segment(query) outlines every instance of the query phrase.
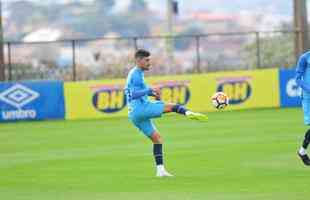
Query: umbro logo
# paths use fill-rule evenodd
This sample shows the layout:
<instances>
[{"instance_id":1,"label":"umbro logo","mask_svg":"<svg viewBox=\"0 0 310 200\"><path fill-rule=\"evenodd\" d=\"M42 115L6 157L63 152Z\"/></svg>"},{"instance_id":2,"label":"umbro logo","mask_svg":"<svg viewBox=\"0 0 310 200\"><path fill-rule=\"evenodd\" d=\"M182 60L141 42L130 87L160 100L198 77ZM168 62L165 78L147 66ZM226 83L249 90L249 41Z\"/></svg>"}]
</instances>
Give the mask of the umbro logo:
<instances>
[{"instance_id":1,"label":"umbro logo","mask_svg":"<svg viewBox=\"0 0 310 200\"><path fill-rule=\"evenodd\" d=\"M0 93L0 100L6 103L19 109L33 101L39 97L40 95L38 92L34 91L27 87L23 85L19 84L15 84L15 85Z\"/></svg>"}]
</instances>

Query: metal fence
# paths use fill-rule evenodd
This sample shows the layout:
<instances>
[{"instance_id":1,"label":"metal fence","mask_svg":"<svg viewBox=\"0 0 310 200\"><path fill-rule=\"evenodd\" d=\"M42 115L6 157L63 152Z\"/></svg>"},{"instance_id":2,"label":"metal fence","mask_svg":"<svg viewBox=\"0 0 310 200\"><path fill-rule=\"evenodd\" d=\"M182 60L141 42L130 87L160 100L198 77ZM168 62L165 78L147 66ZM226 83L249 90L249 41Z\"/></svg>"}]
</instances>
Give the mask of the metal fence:
<instances>
[{"instance_id":1,"label":"metal fence","mask_svg":"<svg viewBox=\"0 0 310 200\"><path fill-rule=\"evenodd\" d=\"M134 64L133 55L136 49L143 48L150 50L152 54L152 62L153 66L148 75L182 74L189 73L201 73L215 71L268 68L271 67L286 67L293 66L295 62L294 49L294 38L298 31L274 31L270 32L250 32L228 33L218 33L199 35L159 36L144 37L110 38L102 38L83 40L67 40L52 42L35 42L31 43L15 42L5 42L5 72L8 81L23 80L36 80L41 79L70 81L125 77L127 73Z\"/></svg>"}]
</instances>

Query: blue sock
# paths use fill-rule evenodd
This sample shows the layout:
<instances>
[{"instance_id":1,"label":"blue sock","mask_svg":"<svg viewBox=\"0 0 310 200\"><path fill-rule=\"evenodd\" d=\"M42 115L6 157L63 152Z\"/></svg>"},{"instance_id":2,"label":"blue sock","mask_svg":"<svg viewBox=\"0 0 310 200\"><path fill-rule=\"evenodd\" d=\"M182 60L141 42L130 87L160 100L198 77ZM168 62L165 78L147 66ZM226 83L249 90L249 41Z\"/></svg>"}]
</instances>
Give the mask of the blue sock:
<instances>
[{"instance_id":1,"label":"blue sock","mask_svg":"<svg viewBox=\"0 0 310 200\"><path fill-rule=\"evenodd\" d=\"M187 110L186 108L178 104L176 104L176 105L172 107L172 111L177 113L185 115L185 114Z\"/></svg>"},{"instance_id":2,"label":"blue sock","mask_svg":"<svg viewBox=\"0 0 310 200\"><path fill-rule=\"evenodd\" d=\"M304 149L308 149L307 148L310 142L310 128L306 133L304 138L303 145L302 145Z\"/></svg>"},{"instance_id":3,"label":"blue sock","mask_svg":"<svg viewBox=\"0 0 310 200\"><path fill-rule=\"evenodd\" d=\"M153 154L155 159L156 165L163 165L163 159L162 148L162 144L154 144L153 147Z\"/></svg>"}]
</instances>

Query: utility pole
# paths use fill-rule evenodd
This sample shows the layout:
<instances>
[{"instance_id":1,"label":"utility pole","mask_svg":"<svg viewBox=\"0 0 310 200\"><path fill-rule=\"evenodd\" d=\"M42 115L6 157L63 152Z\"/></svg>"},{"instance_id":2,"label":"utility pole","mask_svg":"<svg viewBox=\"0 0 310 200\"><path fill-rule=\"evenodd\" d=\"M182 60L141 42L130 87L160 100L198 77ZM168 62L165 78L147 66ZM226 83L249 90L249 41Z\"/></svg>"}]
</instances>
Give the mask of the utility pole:
<instances>
[{"instance_id":1,"label":"utility pole","mask_svg":"<svg viewBox=\"0 0 310 200\"><path fill-rule=\"evenodd\" d=\"M307 16L307 0L293 0L294 6L294 19L295 39L295 53L296 61L300 55L306 51L309 50L309 45L308 30L307 25L308 27Z\"/></svg>"},{"instance_id":2,"label":"utility pole","mask_svg":"<svg viewBox=\"0 0 310 200\"><path fill-rule=\"evenodd\" d=\"M5 71L4 56L3 49L4 43L3 38L3 34L2 17L2 0L0 0L0 81L5 81Z\"/></svg>"},{"instance_id":3,"label":"utility pole","mask_svg":"<svg viewBox=\"0 0 310 200\"><path fill-rule=\"evenodd\" d=\"M173 0L167 0L167 35L166 44L166 48L168 59L168 65L167 72L173 72L174 64L174 58L173 54L174 48L173 31Z\"/></svg>"}]
</instances>

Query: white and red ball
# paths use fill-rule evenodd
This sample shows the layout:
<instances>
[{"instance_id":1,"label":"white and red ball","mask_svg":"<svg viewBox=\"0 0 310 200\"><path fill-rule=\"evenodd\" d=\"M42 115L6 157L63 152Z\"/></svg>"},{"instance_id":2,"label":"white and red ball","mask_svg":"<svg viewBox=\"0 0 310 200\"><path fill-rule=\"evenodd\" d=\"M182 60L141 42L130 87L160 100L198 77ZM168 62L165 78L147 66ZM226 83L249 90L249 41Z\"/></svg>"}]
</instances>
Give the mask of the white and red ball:
<instances>
[{"instance_id":1,"label":"white and red ball","mask_svg":"<svg viewBox=\"0 0 310 200\"><path fill-rule=\"evenodd\" d=\"M217 92L212 96L211 100L212 98L212 103L214 107L218 109L222 109L226 107L229 103L229 98L225 93L221 92Z\"/></svg>"}]
</instances>

